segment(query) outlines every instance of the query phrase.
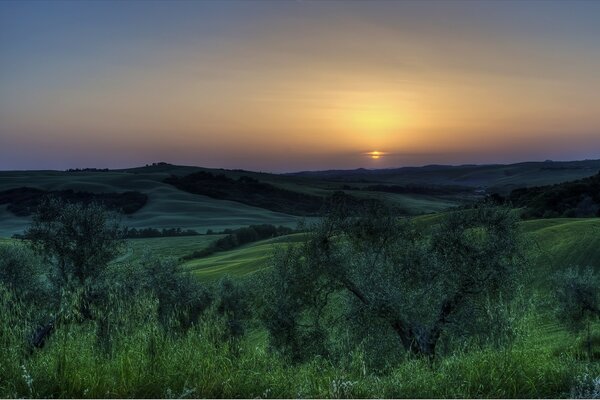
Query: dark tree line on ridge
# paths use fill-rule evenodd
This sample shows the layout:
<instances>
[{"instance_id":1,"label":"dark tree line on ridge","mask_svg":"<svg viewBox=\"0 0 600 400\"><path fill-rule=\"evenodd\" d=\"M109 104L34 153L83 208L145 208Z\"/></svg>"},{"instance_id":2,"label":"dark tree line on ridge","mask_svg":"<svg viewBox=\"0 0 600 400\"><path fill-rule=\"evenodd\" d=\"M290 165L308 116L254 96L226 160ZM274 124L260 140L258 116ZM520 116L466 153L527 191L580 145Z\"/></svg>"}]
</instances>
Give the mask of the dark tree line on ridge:
<instances>
[{"instance_id":1,"label":"dark tree line on ridge","mask_svg":"<svg viewBox=\"0 0 600 400\"><path fill-rule=\"evenodd\" d=\"M515 189L506 197L496 194L491 196L497 203L509 203L516 207L525 207L522 217L527 218L585 217L600 217L600 172L596 175L578 180L552 185Z\"/></svg>"},{"instance_id":2,"label":"dark tree line on ridge","mask_svg":"<svg viewBox=\"0 0 600 400\"><path fill-rule=\"evenodd\" d=\"M360 199L340 191L328 197L323 197L286 189L267 183L258 180L248 176L242 176L236 180L222 174L216 175L201 171L181 177L173 175L165 179L165 182L174 186L181 190L218 199L235 201L249 205L287 214L305 216L315 216L323 213L327 207L329 203L336 202L342 197L348 209L357 210L380 202L373 199Z\"/></svg>"},{"instance_id":3,"label":"dark tree line on ridge","mask_svg":"<svg viewBox=\"0 0 600 400\"><path fill-rule=\"evenodd\" d=\"M290 228L282 226L276 226L269 224L263 224L259 225L253 225L233 230L229 229L222 232L228 235L216 240L204 249L195 251L180 258L184 261L207 256L217 252L230 250L239 246L257 241L276 237L290 234L295 231Z\"/></svg>"},{"instance_id":4,"label":"dark tree line on ridge","mask_svg":"<svg viewBox=\"0 0 600 400\"><path fill-rule=\"evenodd\" d=\"M7 210L18 216L28 216L34 213L37 207L47 198L55 198L67 203L76 203L87 204L96 203L101 205L110 210L126 214L132 214L139 210L147 203L148 197L146 194L135 191L130 191L118 193L95 193L70 190L48 191L36 188L28 187L20 187L0 192L0 205L4 204L8 204Z\"/></svg>"}]
</instances>

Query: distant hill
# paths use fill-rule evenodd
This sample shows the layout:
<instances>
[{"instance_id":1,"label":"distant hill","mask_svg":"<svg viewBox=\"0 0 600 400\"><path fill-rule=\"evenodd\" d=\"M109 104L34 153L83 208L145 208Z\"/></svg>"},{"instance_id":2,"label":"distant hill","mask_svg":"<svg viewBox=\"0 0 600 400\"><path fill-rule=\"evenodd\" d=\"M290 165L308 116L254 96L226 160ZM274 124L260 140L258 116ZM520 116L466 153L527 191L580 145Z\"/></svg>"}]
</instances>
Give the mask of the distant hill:
<instances>
[{"instance_id":1,"label":"distant hill","mask_svg":"<svg viewBox=\"0 0 600 400\"><path fill-rule=\"evenodd\" d=\"M381 203L375 199L364 199L356 198L343 192L333 192L331 196L323 197L287 189L263 182L245 175L235 179L228 177L223 174L214 175L208 172L201 171L180 177L173 175L164 181L186 192L208 196L212 198L235 201L245 204L262 208L273 211L303 216L316 216L323 212L324 207L335 197L339 201L343 201L346 207L353 209L372 204Z\"/></svg>"},{"instance_id":2,"label":"distant hill","mask_svg":"<svg viewBox=\"0 0 600 400\"><path fill-rule=\"evenodd\" d=\"M46 191L72 190L77 192L108 193L135 191L148 195L148 200L145 206L132 214L122 215L121 222L124 226L140 229L144 228L169 229L173 228L192 229L202 233L208 230L219 231L262 223L295 227L301 218L286 214L278 213L232 201L214 199L209 197L187 193L163 182L169 173L151 171L135 173L116 170L107 171L81 171L77 172L55 171L8 171L0 172L0 192L25 186ZM14 234L23 232L32 220L27 216L17 216L7 209L8 204L0 205L0 237L9 237ZM196 167L181 167L186 172ZM170 166L175 170L181 168L176 166Z\"/></svg>"},{"instance_id":3,"label":"distant hill","mask_svg":"<svg viewBox=\"0 0 600 400\"><path fill-rule=\"evenodd\" d=\"M370 170L364 169L346 170L310 171L288 174L292 176L343 182L373 182L406 185L414 184L419 185L437 185L466 186L476 188L485 188L489 192L498 192L506 194L514 188L546 185L584 178L600 172L600 160L585 160L583 161L560 161L526 162L513 164L469 165L450 166L446 165L431 165L420 167L408 167Z\"/></svg>"},{"instance_id":4,"label":"distant hill","mask_svg":"<svg viewBox=\"0 0 600 400\"><path fill-rule=\"evenodd\" d=\"M515 189L510 194L507 199L514 205L520 207L525 207L524 217L533 218L574 217L587 217L600 216L600 172L599 174L590 177L568 182L552 185L536 187Z\"/></svg>"},{"instance_id":5,"label":"distant hill","mask_svg":"<svg viewBox=\"0 0 600 400\"><path fill-rule=\"evenodd\" d=\"M594 175L600 171L600 160L565 162L535 162L506 165L472 165L452 166L436 165L377 170L326 171L283 174L174 165L166 163L156 163L136 168L110 170L87 168L64 171L0 171L0 192L25 187L50 192L68 191L101 194L135 191L147 196L146 205L134 212L123 215L122 224L130 228L191 229L203 233L210 229L218 231L262 223L293 227L307 215L318 215L324 199L343 192L348 206L352 207L372 201L382 202L404 215L418 215L443 211L456 206L474 201L496 191L505 196L517 188L549 185L580 179ZM173 175L178 179L200 172L225 176L225 194L204 193L210 189L204 186L192 192L182 190L164 181ZM19 212L22 216L15 216L12 202L0 205L0 238L23 232L30 222L29 211ZM255 193L253 186L260 188Z\"/></svg>"}]
</instances>

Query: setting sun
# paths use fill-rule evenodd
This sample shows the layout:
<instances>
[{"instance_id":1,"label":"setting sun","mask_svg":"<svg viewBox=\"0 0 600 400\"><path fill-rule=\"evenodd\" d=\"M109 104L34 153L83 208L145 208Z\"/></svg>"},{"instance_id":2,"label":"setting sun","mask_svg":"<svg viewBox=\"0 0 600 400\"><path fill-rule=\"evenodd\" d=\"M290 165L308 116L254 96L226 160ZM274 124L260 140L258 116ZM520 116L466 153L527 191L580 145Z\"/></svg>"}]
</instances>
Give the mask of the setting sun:
<instances>
[{"instance_id":1,"label":"setting sun","mask_svg":"<svg viewBox=\"0 0 600 400\"><path fill-rule=\"evenodd\" d=\"M378 151L372 151L367 153L365 153L373 159L380 159L385 153Z\"/></svg>"}]
</instances>

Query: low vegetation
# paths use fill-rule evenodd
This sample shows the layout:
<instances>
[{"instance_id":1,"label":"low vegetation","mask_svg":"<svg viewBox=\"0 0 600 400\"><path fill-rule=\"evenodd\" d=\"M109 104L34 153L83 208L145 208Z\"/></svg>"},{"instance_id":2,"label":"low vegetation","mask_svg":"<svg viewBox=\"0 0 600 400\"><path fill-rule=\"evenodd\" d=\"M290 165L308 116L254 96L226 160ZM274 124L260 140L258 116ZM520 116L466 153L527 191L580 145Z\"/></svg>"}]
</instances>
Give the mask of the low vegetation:
<instances>
[{"instance_id":1,"label":"low vegetation","mask_svg":"<svg viewBox=\"0 0 600 400\"><path fill-rule=\"evenodd\" d=\"M124 227L122 233L122 237L130 239L148 238L165 237L170 237L193 236L201 234L196 231L191 229L173 228L165 228L161 229L151 228L142 228L138 229L134 228L130 228Z\"/></svg>"},{"instance_id":2,"label":"low vegetation","mask_svg":"<svg viewBox=\"0 0 600 400\"><path fill-rule=\"evenodd\" d=\"M360 199L341 192L333 193L331 197L323 197L282 188L256 179L248 176L242 176L237 179L231 178L222 174L214 175L208 172L201 171L181 177L173 175L164 181L181 190L218 199L235 201L249 205L273 211L302 216L320 215L333 201L338 202L342 196L346 205L350 209L360 209L379 201L372 199Z\"/></svg>"},{"instance_id":3,"label":"low vegetation","mask_svg":"<svg viewBox=\"0 0 600 400\"><path fill-rule=\"evenodd\" d=\"M26 235L30 240L0 243L0 359L0 397L540 397L593 396L600 367L593 357L589 358L576 333L561 331L549 336L544 325L559 321L549 310L568 311L597 300L594 281L585 273L561 282L576 282L577 290L554 288L565 295L553 301L531 289L525 273L529 268L529 247L512 211L487 205L443 216L426 231L409 221L392 218L383 209L351 216L336 208L298 241L277 251L270 267L240 280L224 277L213 282L199 281L172 258L161 259L149 254L126 264L111 261L124 251L120 231L111 214L97 204L67 204L52 199L41 204ZM590 317L588 326L593 335L597 321Z\"/></svg>"},{"instance_id":4,"label":"low vegetation","mask_svg":"<svg viewBox=\"0 0 600 400\"><path fill-rule=\"evenodd\" d=\"M70 203L78 203L87 204L96 203L101 204L108 209L116 211L125 214L133 214L144 206L147 201L147 195L134 191L130 191L119 193L95 193L71 190L47 191L40 189L28 187L21 187L0 192L0 205L7 204L7 210L18 216L28 216L32 214L42 201L48 198L55 198Z\"/></svg>"},{"instance_id":5,"label":"low vegetation","mask_svg":"<svg viewBox=\"0 0 600 400\"><path fill-rule=\"evenodd\" d=\"M475 190L471 187L445 185L434 185L428 186L412 184L406 185L387 185L379 184L377 185L371 185L361 188L348 185L343 186L343 190L360 190L376 192L381 192L403 194L415 194L437 196L464 194L472 194Z\"/></svg>"},{"instance_id":6,"label":"low vegetation","mask_svg":"<svg viewBox=\"0 0 600 400\"><path fill-rule=\"evenodd\" d=\"M553 185L527 188L521 188L513 190L506 200L510 201L514 205L518 207L526 207L522 217L529 218L577 217L589 217L600 216L600 173L593 176L574 181L567 182Z\"/></svg>"},{"instance_id":7,"label":"low vegetation","mask_svg":"<svg viewBox=\"0 0 600 400\"><path fill-rule=\"evenodd\" d=\"M262 224L260 225L252 225L248 227L231 230L227 230L222 233L227 235L218 239L203 249L195 251L187 255L181 257L181 261L185 261L208 256L217 252L230 250L243 245L261 240L287 235L294 233L293 229L281 226L276 226L268 224Z\"/></svg>"}]
</instances>

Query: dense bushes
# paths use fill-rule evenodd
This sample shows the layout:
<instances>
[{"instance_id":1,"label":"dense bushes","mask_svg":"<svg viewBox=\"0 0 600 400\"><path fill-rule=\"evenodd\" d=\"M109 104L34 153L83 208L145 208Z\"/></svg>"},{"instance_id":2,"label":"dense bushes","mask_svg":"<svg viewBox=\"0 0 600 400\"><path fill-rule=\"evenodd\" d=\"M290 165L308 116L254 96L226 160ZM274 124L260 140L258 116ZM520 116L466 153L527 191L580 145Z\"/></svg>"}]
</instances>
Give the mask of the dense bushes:
<instances>
[{"instance_id":1,"label":"dense bushes","mask_svg":"<svg viewBox=\"0 0 600 400\"><path fill-rule=\"evenodd\" d=\"M366 354L359 349L347 353L344 362L333 363L321 357L300 365L291 366L275 353L271 353L252 337L227 340L227 321L211 310L203 314L195 325L187 331L176 334L165 330L157 318L156 301L151 298L137 297L111 303L114 314L122 317L111 332L112 345L109 352L97 339L98 329L94 321L60 327L44 348L29 354L22 341L23 313L15 308L15 304L6 290L0 291L0 397L140 398L298 398L338 398L342 397L367 398L512 398L569 397L571 389L586 384L585 377L597 377L600 370L593 366L587 368L567 353L554 357L552 347L544 347L535 339L518 341L511 349L479 349L468 352L458 352L434 364L422 359L404 360L383 375L375 373L365 366Z\"/></svg>"},{"instance_id":2,"label":"dense bushes","mask_svg":"<svg viewBox=\"0 0 600 400\"><path fill-rule=\"evenodd\" d=\"M507 198L514 206L526 208L523 214L525 218L581 217L587 217L600 216L600 173L596 175L578 180L554 185L526 188L514 189Z\"/></svg>"},{"instance_id":3,"label":"dense bushes","mask_svg":"<svg viewBox=\"0 0 600 400\"><path fill-rule=\"evenodd\" d=\"M217 240L204 249L192 253L181 258L183 260L189 260L207 256L220 251L226 251L245 244L261 240L290 234L294 232L293 229L281 226L276 226L269 224L263 224L259 225L250 225L250 226L233 230L226 230L222 232L226 236Z\"/></svg>"},{"instance_id":4,"label":"dense bushes","mask_svg":"<svg viewBox=\"0 0 600 400\"><path fill-rule=\"evenodd\" d=\"M588 357L591 361L594 357L594 350L600 343L594 343L591 330L592 324L600 319L600 276L593 268L570 268L555 275L555 286L556 290L555 294L557 306L556 309L558 319L574 332L586 331L586 336L584 346Z\"/></svg>"},{"instance_id":5,"label":"dense bushes","mask_svg":"<svg viewBox=\"0 0 600 400\"><path fill-rule=\"evenodd\" d=\"M223 175L214 175L208 172L198 172L181 177L173 175L164 181L181 190L218 199L235 201L273 211L305 216L318 215L327 208L330 202L339 200L331 198L343 196L347 207L351 209L359 209L379 201L371 199L359 199L341 192L335 193L329 197L323 197L286 189L268 183L262 182L248 176L242 176L236 180Z\"/></svg>"},{"instance_id":6,"label":"dense bushes","mask_svg":"<svg viewBox=\"0 0 600 400\"><path fill-rule=\"evenodd\" d=\"M246 204L274 211L287 213L295 215L314 215L321 209L323 201L320 197L284 189L270 184L261 182L248 176L243 176L236 180L223 175L216 175L206 172L197 172L183 177L171 176L164 181L180 189L192 193L199 194L219 199L236 201Z\"/></svg>"},{"instance_id":7,"label":"dense bushes","mask_svg":"<svg viewBox=\"0 0 600 400\"><path fill-rule=\"evenodd\" d=\"M402 194L418 194L434 196L454 195L458 194L473 193L474 189L472 187L468 187L444 185L435 185L427 186L410 184L402 186L400 185L384 185L381 184L377 185L371 185L364 188L361 190Z\"/></svg>"},{"instance_id":8,"label":"dense bushes","mask_svg":"<svg viewBox=\"0 0 600 400\"><path fill-rule=\"evenodd\" d=\"M144 238L166 237L170 237L191 236L199 235L200 233L196 231L191 229L171 228L164 228L160 230L155 228L132 228L124 227L122 233L123 238L133 239Z\"/></svg>"},{"instance_id":9,"label":"dense bushes","mask_svg":"<svg viewBox=\"0 0 600 400\"><path fill-rule=\"evenodd\" d=\"M454 334L481 327L476 318L497 317L502 311L484 300L503 301L499 294L513 287L491 275L500 270L503 278L510 277L511 253L504 250L513 242L511 217L500 210L483 210L470 216L460 212L444 226L448 237L421 238L412 228L380 214L375 218L326 221L310 238L309 242L279 253L274 260L275 272L263 271L242 281L226 278L213 285L202 284L174 261L149 256L128 265L107 262L108 254L118 253L120 241L105 213L91 206L49 204L37 214L29 231L36 239L35 253L24 243L0 245L0 397L152 398L159 397L272 397L276 398L317 397L467 397L556 397L589 392L589 380L600 374L599 364L580 362L567 344L539 340L541 315L523 306L515 323L525 333L514 336L510 346L495 346L492 342L459 339L464 346L452 348L436 359L414 356L400 348L396 339L394 359L385 353L391 335L380 322L407 315L426 317L437 301L457 291L465 280L483 291L461 306L461 313L448 315ZM41 349L32 348L29 340L41 317L55 316L54 332ZM398 264L405 266L396 277L393 263L382 262L386 247L401 244L395 263L433 254L420 263ZM367 293L368 305L342 293L349 288ZM302 355L292 365L283 345ZM400 235L400 243L387 243L389 232ZM426 324L410 326L419 335L426 333ZM415 306L392 315L395 305ZM427 277L431 282L424 291L416 292ZM268 317L264 326L257 317L257 313ZM93 296L86 296L86 288L95 288ZM491 266L478 263L486 256ZM271 335L270 347L266 346L265 335ZM393 292L394 286L409 290ZM429 266L421 272L410 269ZM444 279L449 271L457 275ZM444 260L451 266L436 265Z\"/></svg>"},{"instance_id":10,"label":"dense bushes","mask_svg":"<svg viewBox=\"0 0 600 400\"><path fill-rule=\"evenodd\" d=\"M35 188L27 187L21 187L0 192L0 204L8 204L7 210L18 216L26 216L31 215L44 199L50 198L54 198L63 202L87 204L95 203L100 204L108 209L126 214L133 214L144 206L147 201L147 195L136 191L130 191L119 193L95 193L69 190L53 191L47 191Z\"/></svg>"}]
</instances>

